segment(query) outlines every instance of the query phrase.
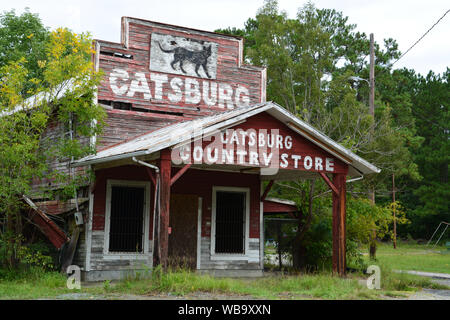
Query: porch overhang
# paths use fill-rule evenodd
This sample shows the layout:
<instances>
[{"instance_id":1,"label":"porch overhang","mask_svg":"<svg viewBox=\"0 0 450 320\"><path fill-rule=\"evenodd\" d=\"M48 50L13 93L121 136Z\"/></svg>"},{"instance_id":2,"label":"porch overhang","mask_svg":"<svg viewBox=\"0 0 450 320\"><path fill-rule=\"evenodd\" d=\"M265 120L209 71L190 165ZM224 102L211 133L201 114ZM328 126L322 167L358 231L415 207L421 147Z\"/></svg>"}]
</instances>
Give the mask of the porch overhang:
<instances>
[{"instance_id":1,"label":"porch overhang","mask_svg":"<svg viewBox=\"0 0 450 320\"><path fill-rule=\"evenodd\" d=\"M131 164L134 157L144 160L156 160L159 152L165 149L172 149L179 146L211 135L218 131L222 131L246 122L252 116L265 112L282 123L287 127L315 145L321 150L333 156L348 165L348 177L360 177L368 174L379 173L380 169L350 151L301 120L280 106L272 102L268 102L212 115L198 119L177 123L148 133L128 141L108 147L94 154L73 162L72 167L91 165L96 166L102 166L107 163L124 164ZM252 166L223 164L214 164L210 165L193 163L192 168L208 170L221 170L248 173L261 173L261 180L278 180L309 179L318 177L316 173L299 170L289 170L281 168L274 173L269 175L264 174L262 168L252 168Z\"/></svg>"}]
</instances>

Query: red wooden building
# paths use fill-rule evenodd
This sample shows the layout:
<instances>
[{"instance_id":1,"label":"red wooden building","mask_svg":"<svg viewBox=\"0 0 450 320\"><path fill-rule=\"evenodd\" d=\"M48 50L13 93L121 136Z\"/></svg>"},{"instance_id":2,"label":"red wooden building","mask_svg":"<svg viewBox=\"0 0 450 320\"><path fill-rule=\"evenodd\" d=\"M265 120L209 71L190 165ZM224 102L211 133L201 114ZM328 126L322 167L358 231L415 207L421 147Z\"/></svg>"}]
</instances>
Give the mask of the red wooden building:
<instances>
[{"instance_id":1,"label":"red wooden building","mask_svg":"<svg viewBox=\"0 0 450 320\"><path fill-rule=\"evenodd\" d=\"M122 21L122 43L95 41L95 67L105 72L104 80L98 90L98 101L107 111L107 128L98 141L97 153L74 162L73 167L92 167L96 177L89 190L89 204L84 217L84 232L80 236L75 261L81 266L85 280L113 279L146 266L151 268L155 264L183 263L199 271L222 275L260 276L263 271L264 254L263 223L264 201L273 181L296 179L324 179L333 191L333 245L334 271L345 273L345 214L346 178L379 172L377 168L344 148L276 104L265 101L266 69L243 64L243 42L241 38L125 17ZM267 188L262 187L264 181L270 181Z\"/></svg>"}]
</instances>

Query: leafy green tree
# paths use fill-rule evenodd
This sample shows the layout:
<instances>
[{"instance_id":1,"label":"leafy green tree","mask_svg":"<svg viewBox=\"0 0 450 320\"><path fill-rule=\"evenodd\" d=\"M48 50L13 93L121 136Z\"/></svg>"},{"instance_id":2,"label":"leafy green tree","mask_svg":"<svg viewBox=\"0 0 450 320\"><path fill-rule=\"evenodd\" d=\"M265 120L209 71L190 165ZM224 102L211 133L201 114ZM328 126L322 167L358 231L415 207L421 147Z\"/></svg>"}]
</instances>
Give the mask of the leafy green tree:
<instances>
[{"instance_id":1,"label":"leafy green tree","mask_svg":"<svg viewBox=\"0 0 450 320\"><path fill-rule=\"evenodd\" d=\"M368 78L368 67L369 41L364 33L355 31L357 25L349 24L342 13L328 9L316 9L310 2L299 9L296 19L288 19L286 12L279 12L277 1L267 0L254 18L248 19L244 30L225 29L250 40L246 43L246 60L250 63L267 67L268 82L267 89L268 99L276 102L354 152L383 169L381 174L366 178L363 182L352 184L349 188L353 195L366 196L373 187L379 192L386 192L392 173L399 176L407 175L416 180L420 177L408 147L409 143L420 144L420 139L415 138L415 129L411 114L411 101L409 96L398 94L393 101L388 101L388 89L380 86L381 91L377 93L375 117L371 116L367 107L368 87L362 83L352 83L349 79L353 76ZM386 39L383 47L375 43L377 84L389 80L391 85L395 85L390 64L392 60L399 57L398 47L394 39ZM300 194L309 194L299 200L299 207L310 208L307 212L316 213L306 199L313 198L317 201L309 182L299 181L282 183L283 188L295 189ZM298 241L295 245L301 252L306 245L299 240L306 237L299 234L313 229L314 218L305 214L300 220ZM305 259L294 253L294 266L299 267ZM315 189L318 194L323 194L324 183L320 182ZM293 197L286 191L285 196ZM404 110L410 112L404 116Z\"/></svg>"},{"instance_id":2,"label":"leafy green tree","mask_svg":"<svg viewBox=\"0 0 450 320\"><path fill-rule=\"evenodd\" d=\"M34 91L27 93L27 91L35 87L31 79L43 79L43 70L38 64L46 59L46 46L49 39L49 31L42 23L37 14L30 13L28 7L23 14L17 16L14 10L0 14L0 66L4 66L12 61L17 61L26 56L26 60L23 63L27 70L27 74L25 78L27 85L24 86L22 94L30 96Z\"/></svg>"},{"instance_id":3,"label":"leafy green tree","mask_svg":"<svg viewBox=\"0 0 450 320\"><path fill-rule=\"evenodd\" d=\"M448 68L441 76L431 72L425 77L417 76L417 81L412 96L412 112L416 122L418 131L425 140L420 148L411 148L423 179L419 182L412 184L413 188L408 194L408 199L416 206L411 210L410 219L415 221L408 229L418 238L430 237L440 221L450 221L449 209L450 193L448 178L448 171L450 152L450 137L449 132L450 114L449 110L450 92L450 69Z\"/></svg>"},{"instance_id":4,"label":"leafy green tree","mask_svg":"<svg viewBox=\"0 0 450 320\"><path fill-rule=\"evenodd\" d=\"M13 60L0 67L0 223L4 226L0 235L0 244L4 264L11 268L17 265L23 238L22 232L24 223L21 211L23 205L22 196L31 194L31 180L42 178L49 173L49 152L59 160L80 156L93 151L91 146L86 146L80 137L89 137L100 132L103 122L103 109L97 105L93 98L96 86L100 80L100 75L94 71L90 57L92 50L90 37L86 34L75 34L66 29L58 29L50 33L45 45L45 58L38 63L39 71L32 70L25 54L17 60ZM72 125L76 120L76 135L71 137L63 136L56 140L44 141L41 138L53 116L72 130ZM34 73L43 76L39 78L30 76Z\"/></svg>"}]
</instances>

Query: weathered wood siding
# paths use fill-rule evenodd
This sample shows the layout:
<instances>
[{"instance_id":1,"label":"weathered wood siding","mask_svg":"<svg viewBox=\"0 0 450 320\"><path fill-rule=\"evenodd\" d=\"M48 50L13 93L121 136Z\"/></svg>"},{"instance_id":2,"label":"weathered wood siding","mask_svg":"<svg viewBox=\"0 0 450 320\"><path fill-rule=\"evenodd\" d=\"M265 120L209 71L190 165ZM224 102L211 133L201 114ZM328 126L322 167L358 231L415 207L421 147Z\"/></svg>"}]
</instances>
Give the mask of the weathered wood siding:
<instances>
[{"instance_id":1,"label":"weathered wood siding","mask_svg":"<svg viewBox=\"0 0 450 320\"><path fill-rule=\"evenodd\" d=\"M195 194L202 198L202 211L201 262L201 269L225 269L227 265L231 269L241 269L246 270L259 269L260 201L260 184L259 175L209 171L190 169L171 187L172 194ZM241 260L211 260L210 248L211 226L212 190L213 186L245 187L250 189L249 249L245 257ZM149 180L145 167L129 165L96 171L96 184L94 194L93 217L93 227L91 251L91 270L114 270L115 266L119 270L136 267L135 260L127 260L113 261L105 258L103 251L104 247L105 214L106 200L106 179L145 181ZM153 218L150 213L150 231L153 230L152 222ZM180 169L172 167L173 175ZM153 196L151 198L151 208L153 208ZM152 238L152 232L150 232L150 241Z\"/></svg>"},{"instance_id":2,"label":"weathered wood siding","mask_svg":"<svg viewBox=\"0 0 450 320\"><path fill-rule=\"evenodd\" d=\"M265 100L265 69L242 64L242 54L243 40L236 37L178 27L131 18L122 18L122 44L96 40L94 45L96 52L93 58L96 68L104 72L104 78L98 89L98 101L113 101L132 104L133 110L119 110L107 107L107 128L99 139L100 149L172 123L227 110L232 103L237 108L240 95L238 87L248 90L247 104L259 103ZM156 38L163 36L171 37L176 40L182 38L194 45L211 44L215 47L214 57L210 57L209 63L214 63L215 69L214 78L200 77L195 74L184 74L179 71L180 67L176 64L176 70L168 65L166 69L151 70L152 54L173 55L152 48L158 42L152 41L152 34ZM224 95L227 88L231 88L234 95L231 101L220 101L221 88ZM187 93L196 85L201 93L199 102ZM176 101L169 99L169 96L179 89L183 97ZM205 95L207 100L213 98L215 87L216 103L212 105L205 102ZM175 88L170 82L175 79L180 81ZM141 92L143 87L148 87L148 93ZM158 83L158 77L167 79ZM204 94L205 84L209 90ZM119 88L114 91L112 87Z\"/></svg>"},{"instance_id":3,"label":"weathered wood siding","mask_svg":"<svg viewBox=\"0 0 450 320\"><path fill-rule=\"evenodd\" d=\"M131 181L151 181L145 167L136 165L129 165L127 166L123 166L99 170L95 171L96 179L94 194L93 217L92 229L95 231L103 231L105 227L106 189L106 184L108 179ZM150 240L152 236L153 222L152 210L153 206L153 192L154 186L151 184L151 193L150 197L151 201L150 210L150 230L149 228Z\"/></svg>"},{"instance_id":4,"label":"weathered wood siding","mask_svg":"<svg viewBox=\"0 0 450 320\"><path fill-rule=\"evenodd\" d=\"M51 174L55 172L66 175L70 175L70 166L69 168L70 159L59 160L50 154L47 160L48 174L41 179L35 177L32 182L33 193L33 197L40 198L41 196L42 190L49 189L58 189L64 186L64 182L58 182L51 178ZM64 124L60 122L55 114L49 119L47 127L41 135L41 149L48 151L52 150L64 135L68 134L68 128L65 128ZM88 145L90 141L89 137L77 136L75 130L75 138L79 140L82 145ZM78 167L73 169L76 175L85 175L85 167Z\"/></svg>"},{"instance_id":5,"label":"weathered wood siding","mask_svg":"<svg viewBox=\"0 0 450 320\"><path fill-rule=\"evenodd\" d=\"M152 245L150 242L150 249L149 253L144 255L140 254L135 256L135 258L129 258L129 255L125 255L119 258L112 258L104 254L104 242L105 236L104 231L93 231L92 234L91 243L90 266L90 270L97 271L126 270L143 269L143 264L146 267L152 267L152 254L151 249Z\"/></svg>"},{"instance_id":6,"label":"weathered wood siding","mask_svg":"<svg viewBox=\"0 0 450 320\"><path fill-rule=\"evenodd\" d=\"M271 174L275 174L278 169L330 173L346 173L348 169L347 165L333 155L291 129L279 120L264 112L248 118L242 123L221 132L217 132L200 142L196 141L184 145L173 152L177 160L186 164L201 164L206 163L223 166L230 165L252 168L260 167L277 169Z\"/></svg>"},{"instance_id":7,"label":"weathered wood siding","mask_svg":"<svg viewBox=\"0 0 450 320\"><path fill-rule=\"evenodd\" d=\"M246 253L246 256L239 260L211 260L211 237L202 237L201 242L201 253L200 270L260 270L260 260L259 240L261 239L251 238L249 240L249 249Z\"/></svg>"},{"instance_id":8,"label":"weathered wood siding","mask_svg":"<svg viewBox=\"0 0 450 320\"><path fill-rule=\"evenodd\" d=\"M257 270L260 269L260 250L259 246L260 228L260 184L259 175L251 174L234 173L189 169L172 187L172 193L183 194L191 194L195 192L199 197L202 197L201 248L200 270L225 269ZM250 201L249 242L249 249L241 260L212 260L211 255L211 228L212 206L212 191L213 186L250 188Z\"/></svg>"},{"instance_id":9,"label":"weathered wood siding","mask_svg":"<svg viewBox=\"0 0 450 320\"><path fill-rule=\"evenodd\" d=\"M189 169L185 174L181 176L171 188L171 193L182 194L192 194L194 193L203 198L202 207L202 238L211 236L212 193L212 186L238 187L243 187L250 188L250 228L249 237L255 239L259 239L260 199L260 184L259 175L255 174L248 174L225 172ZM173 169L173 174L178 170L179 169Z\"/></svg>"}]
</instances>

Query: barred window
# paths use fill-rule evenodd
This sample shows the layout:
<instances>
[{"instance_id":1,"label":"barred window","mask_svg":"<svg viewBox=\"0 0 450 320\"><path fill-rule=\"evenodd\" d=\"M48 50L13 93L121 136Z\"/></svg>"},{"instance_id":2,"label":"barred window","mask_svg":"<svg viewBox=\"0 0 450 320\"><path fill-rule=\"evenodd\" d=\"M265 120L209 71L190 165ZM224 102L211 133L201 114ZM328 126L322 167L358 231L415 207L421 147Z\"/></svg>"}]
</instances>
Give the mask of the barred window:
<instances>
[{"instance_id":1,"label":"barred window","mask_svg":"<svg viewBox=\"0 0 450 320\"><path fill-rule=\"evenodd\" d=\"M143 253L144 218L144 202L145 188L139 187L111 186L111 193L110 227L109 232L109 252L124 252Z\"/></svg>"},{"instance_id":2,"label":"barred window","mask_svg":"<svg viewBox=\"0 0 450 320\"><path fill-rule=\"evenodd\" d=\"M230 192L218 191L216 194L216 205L215 228L215 253L236 254L243 254L245 250L245 210L246 194L241 192Z\"/></svg>"}]
</instances>

